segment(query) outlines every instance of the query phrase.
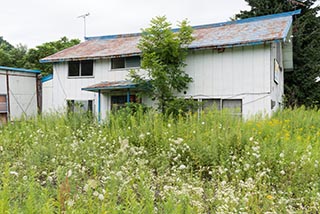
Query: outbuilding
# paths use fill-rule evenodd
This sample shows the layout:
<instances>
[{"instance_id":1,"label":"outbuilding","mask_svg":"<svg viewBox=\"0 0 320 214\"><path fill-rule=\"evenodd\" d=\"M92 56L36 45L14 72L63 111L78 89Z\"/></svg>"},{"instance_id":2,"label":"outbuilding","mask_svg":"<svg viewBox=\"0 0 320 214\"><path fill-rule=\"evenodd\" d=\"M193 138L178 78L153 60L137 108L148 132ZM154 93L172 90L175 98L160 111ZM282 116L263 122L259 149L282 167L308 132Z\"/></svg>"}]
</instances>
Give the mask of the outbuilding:
<instances>
[{"instance_id":1,"label":"outbuilding","mask_svg":"<svg viewBox=\"0 0 320 214\"><path fill-rule=\"evenodd\" d=\"M41 111L41 90L40 71L20 68L16 68L10 67L0 66L0 124L6 123L9 121L14 121L18 120L22 117L31 117L37 115L37 113Z\"/></svg>"}]
</instances>

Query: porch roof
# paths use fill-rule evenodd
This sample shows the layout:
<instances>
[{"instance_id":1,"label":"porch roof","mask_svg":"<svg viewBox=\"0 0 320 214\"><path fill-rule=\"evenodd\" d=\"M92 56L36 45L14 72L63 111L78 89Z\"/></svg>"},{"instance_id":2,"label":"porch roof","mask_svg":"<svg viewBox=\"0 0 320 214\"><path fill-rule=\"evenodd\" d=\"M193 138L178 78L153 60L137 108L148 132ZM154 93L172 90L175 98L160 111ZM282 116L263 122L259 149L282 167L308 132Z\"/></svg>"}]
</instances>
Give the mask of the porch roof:
<instances>
[{"instance_id":1,"label":"porch roof","mask_svg":"<svg viewBox=\"0 0 320 214\"><path fill-rule=\"evenodd\" d=\"M105 90L109 90L124 89L136 88L137 86L137 84L136 84L131 81L127 80L122 80L124 81L106 81L92 85L88 86L84 88L82 88L82 90L94 92L97 92Z\"/></svg>"}]
</instances>

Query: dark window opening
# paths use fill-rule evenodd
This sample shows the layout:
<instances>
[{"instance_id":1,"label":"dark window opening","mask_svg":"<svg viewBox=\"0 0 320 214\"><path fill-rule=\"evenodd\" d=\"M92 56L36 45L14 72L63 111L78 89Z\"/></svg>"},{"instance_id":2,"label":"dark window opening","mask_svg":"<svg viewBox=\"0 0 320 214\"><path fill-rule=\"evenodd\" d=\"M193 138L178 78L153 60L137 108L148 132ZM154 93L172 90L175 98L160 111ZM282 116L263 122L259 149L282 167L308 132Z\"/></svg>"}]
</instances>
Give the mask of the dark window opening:
<instances>
[{"instance_id":1,"label":"dark window opening","mask_svg":"<svg viewBox=\"0 0 320 214\"><path fill-rule=\"evenodd\" d=\"M80 64L79 62L69 62L68 64L68 68L69 74L67 75L72 76L79 76L79 72Z\"/></svg>"},{"instance_id":2,"label":"dark window opening","mask_svg":"<svg viewBox=\"0 0 320 214\"><path fill-rule=\"evenodd\" d=\"M93 76L93 61L91 60L87 60L85 61L81 61L81 76Z\"/></svg>"},{"instance_id":3,"label":"dark window opening","mask_svg":"<svg viewBox=\"0 0 320 214\"><path fill-rule=\"evenodd\" d=\"M127 68L131 68L140 67L141 63L141 59L140 56L133 56L131 57L112 58L111 61L111 68L114 69Z\"/></svg>"},{"instance_id":4,"label":"dark window opening","mask_svg":"<svg viewBox=\"0 0 320 214\"><path fill-rule=\"evenodd\" d=\"M74 77L75 76L93 76L93 61L91 60L85 60L83 61L72 61L68 63L68 76Z\"/></svg>"},{"instance_id":5,"label":"dark window opening","mask_svg":"<svg viewBox=\"0 0 320 214\"><path fill-rule=\"evenodd\" d=\"M123 58L113 58L112 60L111 58L112 69L126 68L125 67L125 59Z\"/></svg>"}]
</instances>

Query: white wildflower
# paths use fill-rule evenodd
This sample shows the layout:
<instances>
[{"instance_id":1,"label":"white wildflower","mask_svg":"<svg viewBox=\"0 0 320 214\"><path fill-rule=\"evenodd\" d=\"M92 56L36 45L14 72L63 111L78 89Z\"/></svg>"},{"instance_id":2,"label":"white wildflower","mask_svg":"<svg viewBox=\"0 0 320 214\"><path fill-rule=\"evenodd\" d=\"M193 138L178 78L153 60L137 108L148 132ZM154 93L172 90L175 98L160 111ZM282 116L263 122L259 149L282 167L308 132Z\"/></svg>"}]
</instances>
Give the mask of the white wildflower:
<instances>
[{"instance_id":1,"label":"white wildflower","mask_svg":"<svg viewBox=\"0 0 320 214\"><path fill-rule=\"evenodd\" d=\"M256 152L259 151L260 147L261 146L255 146L251 148L253 149L252 150Z\"/></svg>"},{"instance_id":2,"label":"white wildflower","mask_svg":"<svg viewBox=\"0 0 320 214\"><path fill-rule=\"evenodd\" d=\"M99 194L98 196L99 200L102 200L100 201L104 200L104 198L103 194Z\"/></svg>"},{"instance_id":3,"label":"white wildflower","mask_svg":"<svg viewBox=\"0 0 320 214\"><path fill-rule=\"evenodd\" d=\"M70 199L67 201L67 205L70 207L72 207L74 205L74 201Z\"/></svg>"},{"instance_id":4,"label":"white wildflower","mask_svg":"<svg viewBox=\"0 0 320 214\"><path fill-rule=\"evenodd\" d=\"M99 193L96 191L95 192L94 190L93 195L97 197L99 196Z\"/></svg>"},{"instance_id":5,"label":"white wildflower","mask_svg":"<svg viewBox=\"0 0 320 214\"><path fill-rule=\"evenodd\" d=\"M85 185L83 188L83 189L86 193L89 189L89 185L87 184L86 184Z\"/></svg>"},{"instance_id":6,"label":"white wildflower","mask_svg":"<svg viewBox=\"0 0 320 214\"><path fill-rule=\"evenodd\" d=\"M183 165L180 165L178 169L181 170L183 170L187 168L186 166L182 164Z\"/></svg>"},{"instance_id":7,"label":"white wildflower","mask_svg":"<svg viewBox=\"0 0 320 214\"><path fill-rule=\"evenodd\" d=\"M18 176L18 172L14 171L13 171L8 172L12 175Z\"/></svg>"},{"instance_id":8,"label":"white wildflower","mask_svg":"<svg viewBox=\"0 0 320 214\"><path fill-rule=\"evenodd\" d=\"M23 176L23 180L27 180L29 178L27 176Z\"/></svg>"},{"instance_id":9,"label":"white wildflower","mask_svg":"<svg viewBox=\"0 0 320 214\"><path fill-rule=\"evenodd\" d=\"M170 122L167 126L170 128L171 126Z\"/></svg>"},{"instance_id":10,"label":"white wildflower","mask_svg":"<svg viewBox=\"0 0 320 214\"><path fill-rule=\"evenodd\" d=\"M204 122L200 123L203 125L206 123Z\"/></svg>"},{"instance_id":11,"label":"white wildflower","mask_svg":"<svg viewBox=\"0 0 320 214\"><path fill-rule=\"evenodd\" d=\"M72 170L70 168L67 173L67 177L71 177L72 173Z\"/></svg>"},{"instance_id":12,"label":"white wildflower","mask_svg":"<svg viewBox=\"0 0 320 214\"><path fill-rule=\"evenodd\" d=\"M279 158L284 158L284 153L282 151L279 156L281 157Z\"/></svg>"},{"instance_id":13,"label":"white wildflower","mask_svg":"<svg viewBox=\"0 0 320 214\"><path fill-rule=\"evenodd\" d=\"M285 175L285 171L283 169L282 171L281 169L280 174Z\"/></svg>"},{"instance_id":14,"label":"white wildflower","mask_svg":"<svg viewBox=\"0 0 320 214\"><path fill-rule=\"evenodd\" d=\"M144 139L145 137L145 135L144 134L140 134L139 137L139 139Z\"/></svg>"},{"instance_id":15,"label":"white wildflower","mask_svg":"<svg viewBox=\"0 0 320 214\"><path fill-rule=\"evenodd\" d=\"M0 146L0 150L2 153L3 149L3 146Z\"/></svg>"},{"instance_id":16,"label":"white wildflower","mask_svg":"<svg viewBox=\"0 0 320 214\"><path fill-rule=\"evenodd\" d=\"M253 141L254 139L255 138L251 137L250 136L249 141Z\"/></svg>"},{"instance_id":17,"label":"white wildflower","mask_svg":"<svg viewBox=\"0 0 320 214\"><path fill-rule=\"evenodd\" d=\"M244 168L245 171L249 170L250 166L250 164L246 164L245 163Z\"/></svg>"}]
</instances>

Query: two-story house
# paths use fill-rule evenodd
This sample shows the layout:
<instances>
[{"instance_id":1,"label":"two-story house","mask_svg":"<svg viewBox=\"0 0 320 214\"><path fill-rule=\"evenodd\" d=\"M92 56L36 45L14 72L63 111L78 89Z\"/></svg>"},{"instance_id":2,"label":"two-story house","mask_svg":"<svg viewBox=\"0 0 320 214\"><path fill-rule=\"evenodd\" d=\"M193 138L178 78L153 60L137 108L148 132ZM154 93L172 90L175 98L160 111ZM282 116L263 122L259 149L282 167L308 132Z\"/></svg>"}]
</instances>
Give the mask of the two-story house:
<instances>
[{"instance_id":1,"label":"two-story house","mask_svg":"<svg viewBox=\"0 0 320 214\"><path fill-rule=\"evenodd\" d=\"M219 108L233 108L246 117L259 113L270 114L280 108L283 104L284 86L284 72L293 69L292 54L292 36L291 38L293 16L300 13L300 10L283 13L221 23L204 25L194 27L193 35L195 39L189 47L189 53L186 60L187 66L185 70L193 79L188 89L179 95L180 97L196 99L200 101L205 101L206 106L214 104ZM127 102L141 102L152 105L151 101L143 96L141 100L136 97L136 85L129 81L127 76L128 70L140 67L140 51L137 47L141 34L133 34L113 35L97 37L88 37L85 42L79 44L42 59L41 63L53 63L53 76L43 83L44 95L49 94L43 98L44 103L43 107L44 111L65 109L68 105L72 106L76 103L81 103L82 108L90 110L105 118L106 112Z\"/></svg>"}]
</instances>

